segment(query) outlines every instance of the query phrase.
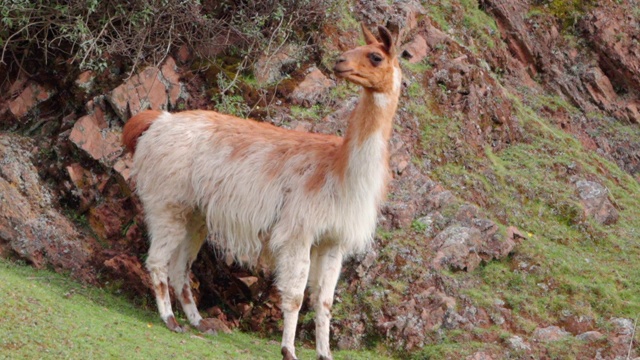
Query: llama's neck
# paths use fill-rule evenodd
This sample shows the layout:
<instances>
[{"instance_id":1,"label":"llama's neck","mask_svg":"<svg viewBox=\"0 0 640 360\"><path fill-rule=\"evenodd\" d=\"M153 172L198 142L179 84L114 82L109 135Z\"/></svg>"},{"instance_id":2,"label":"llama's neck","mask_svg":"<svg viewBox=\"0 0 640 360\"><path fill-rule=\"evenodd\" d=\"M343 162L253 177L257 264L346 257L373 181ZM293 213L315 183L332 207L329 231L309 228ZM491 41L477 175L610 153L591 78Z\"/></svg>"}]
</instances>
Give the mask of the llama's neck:
<instances>
[{"instance_id":1,"label":"llama's neck","mask_svg":"<svg viewBox=\"0 0 640 360\"><path fill-rule=\"evenodd\" d=\"M388 93L374 92L364 88L356 107L349 117L347 132L341 149L342 161L341 171L344 179L356 187L364 186L383 187L388 165L388 142L391 135L393 118L397 108L401 80L400 69L395 70L393 87ZM371 193L381 189L368 188L360 190ZM350 191L358 190L351 187ZM384 182L378 184L379 180Z\"/></svg>"}]
</instances>

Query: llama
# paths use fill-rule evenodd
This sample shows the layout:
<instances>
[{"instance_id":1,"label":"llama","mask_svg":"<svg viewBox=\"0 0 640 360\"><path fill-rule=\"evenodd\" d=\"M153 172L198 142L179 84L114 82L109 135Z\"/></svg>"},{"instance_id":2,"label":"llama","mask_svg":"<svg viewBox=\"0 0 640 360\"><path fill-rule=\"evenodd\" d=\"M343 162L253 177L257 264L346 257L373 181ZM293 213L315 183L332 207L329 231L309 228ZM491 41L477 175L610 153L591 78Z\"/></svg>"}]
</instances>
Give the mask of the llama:
<instances>
[{"instance_id":1,"label":"llama","mask_svg":"<svg viewBox=\"0 0 640 360\"><path fill-rule=\"evenodd\" d=\"M300 309L307 283L311 292L310 299L316 310L316 349L318 359L332 359L329 343L331 307L343 260L346 256L365 251L373 239L378 209L385 195L388 178L388 145L401 87L401 73L392 36L386 28L379 27L380 41L363 24L362 29L367 44L343 53L333 68L336 76L363 87L358 104L349 116L345 137L299 132L211 111L188 111L172 113L148 110L133 116L124 126L123 143L133 154L133 172L137 179L136 191L143 205L150 238L150 245L146 266L150 274L160 315L169 329L178 332L185 331L175 319L171 306L168 286L172 287L190 323L202 332L214 332L216 327L213 319L203 319L196 308L189 283L190 268L208 232L210 241L239 259L255 259L266 254L273 259L276 285L280 293L284 321L281 351L284 360L295 359L294 338Z\"/></svg>"}]
</instances>

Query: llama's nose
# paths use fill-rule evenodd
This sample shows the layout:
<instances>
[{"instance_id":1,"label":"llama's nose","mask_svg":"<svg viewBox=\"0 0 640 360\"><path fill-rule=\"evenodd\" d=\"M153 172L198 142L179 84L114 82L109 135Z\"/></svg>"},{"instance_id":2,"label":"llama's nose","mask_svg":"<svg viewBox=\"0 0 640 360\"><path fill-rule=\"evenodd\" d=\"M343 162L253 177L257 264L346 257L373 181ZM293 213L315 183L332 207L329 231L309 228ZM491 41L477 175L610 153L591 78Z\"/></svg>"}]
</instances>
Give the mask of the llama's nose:
<instances>
[{"instance_id":1,"label":"llama's nose","mask_svg":"<svg viewBox=\"0 0 640 360\"><path fill-rule=\"evenodd\" d=\"M344 57L340 57L336 62L336 64L338 64L346 61L346 58Z\"/></svg>"}]
</instances>

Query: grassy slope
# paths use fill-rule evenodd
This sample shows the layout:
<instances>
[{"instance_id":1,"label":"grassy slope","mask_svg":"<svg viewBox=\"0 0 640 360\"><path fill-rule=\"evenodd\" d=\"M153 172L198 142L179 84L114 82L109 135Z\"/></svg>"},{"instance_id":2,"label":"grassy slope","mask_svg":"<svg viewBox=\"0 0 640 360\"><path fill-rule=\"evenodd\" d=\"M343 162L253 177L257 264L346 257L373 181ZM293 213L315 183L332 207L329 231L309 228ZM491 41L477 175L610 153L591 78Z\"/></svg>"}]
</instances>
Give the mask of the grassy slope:
<instances>
[{"instance_id":1,"label":"grassy slope","mask_svg":"<svg viewBox=\"0 0 640 360\"><path fill-rule=\"evenodd\" d=\"M434 169L430 175L461 198L477 203L493 218L504 226L515 225L529 237L517 247L510 258L485 264L472 273L450 273L446 275L476 285L464 291L474 304L491 312L496 301L503 301L514 315L515 327L509 330L497 327L488 330L503 339L515 333L530 335L535 328L560 324L568 317L592 319L597 329L610 329L609 320L615 317L636 318L640 316L640 228L640 184L615 164L594 152L585 149L574 136L563 131L542 115L542 107L574 114L580 112L559 97L505 89L509 93L519 121L524 131L524 139L497 153L488 148L480 158L472 148L460 149L446 135L456 128L456 119L436 116L414 99L409 99L408 109L416 102L423 126L423 141L427 156L434 164L445 148L460 155L455 161ZM580 178L602 183L609 191L609 197L621 217L616 224L604 226L584 218L574 182ZM442 358L470 352L457 344L466 338L454 330L446 332L442 342L424 350L419 356ZM550 355L559 358L580 358L585 344L572 339L558 343L545 345ZM449 0L432 8L437 23L446 24L448 14L438 14L450 3L460 3L465 12L464 18L485 17L473 0ZM640 139L637 126L603 120L601 130L618 137ZM474 35L473 28L465 29ZM490 349L491 345L485 344L484 349Z\"/></svg>"},{"instance_id":2,"label":"grassy slope","mask_svg":"<svg viewBox=\"0 0 640 360\"><path fill-rule=\"evenodd\" d=\"M0 259L0 358L23 359L53 358L88 359L129 358L134 359L168 359L172 358L187 359L279 359L279 341L264 339L239 332L208 337L193 331L182 334L172 333L165 328L154 312L142 310L133 306L130 302L102 290L79 284L61 275L46 271L38 271L26 266L19 265ZM386 359L386 357L370 352L336 352L335 359ZM315 358L314 350L298 349L298 355L302 360Z\"/></svg>"}]
</instances>

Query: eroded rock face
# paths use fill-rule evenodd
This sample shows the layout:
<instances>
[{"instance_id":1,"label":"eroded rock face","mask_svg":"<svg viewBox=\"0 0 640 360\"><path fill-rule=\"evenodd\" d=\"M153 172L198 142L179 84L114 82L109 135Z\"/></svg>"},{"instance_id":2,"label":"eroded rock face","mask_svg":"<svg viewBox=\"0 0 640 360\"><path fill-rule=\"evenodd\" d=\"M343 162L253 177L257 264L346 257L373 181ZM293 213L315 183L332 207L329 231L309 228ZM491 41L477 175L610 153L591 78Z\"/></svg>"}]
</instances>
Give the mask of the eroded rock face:
<instances>
[{"instance_id":1,"label":"eroded rock face","mask_svg":"<svg viewBox=\"0 0 640 360\"><path fill-rule=\"evenodd\" d=\"M74 225L55 206L56 201L50 191L41 181L36 168L32 163L30 151L36 146L30 140L13 135L0 133L0 254L7 256L16 255L39 268L50 266L59 271L70 271L74 277L92 283L96 281L96 269L91 267L91 260L99 246L94 239L77 231Z\"/></svg>"},{"instance_id":2,"label":"eroded rock face","mask_svg":"<svg viewBox=\"0 0 640 360\"><path fill-rule=\"evenodd\" d=\"M640 56L640 45L637 40L640 35L640 20L628 12L628 6L613 3L605 8L596 8L580 22L580 26L587 35L591 42L591 46L596 50L599 64L606 74L636 92L640 92L640 64L638 60Z\"/></svg>"},{"instance_id":3,"label":"eroded rock face","mask_svg":"<svg viewBox=\"0 0 640 360\"><path fill-rule=\"evenodd\" d=\"M635 6L630 1L589 8L589 12L578 18L576 26L587 40L591 51L580 51L560 35L556 21L552 16L536 15L530 16L539 2L520 0L480 0L481 7L495 18L502 37L509 50L509 54L501 54L499 50L494 50L489 59L495 62L493 66L503 66L512 77L513 87L525 84L533 89L540 88L531 78L537 77L543 81L545 88L550 88L586 114L599 110L603 111L615 121L625 124L637 124L640 118L638 110L640 102L640 66L637 60L640 53L640 48L636 40L640 35L637 18L629 14ZM548 117L557 119L563 129L576 135L586 147L593 148L603 155L613 160L623 169L633 175L640 171L640 144L623 134L606 131L606 126L600 118L585 116L568 117L549 110Z\"/></svg>"}]
</instances>

